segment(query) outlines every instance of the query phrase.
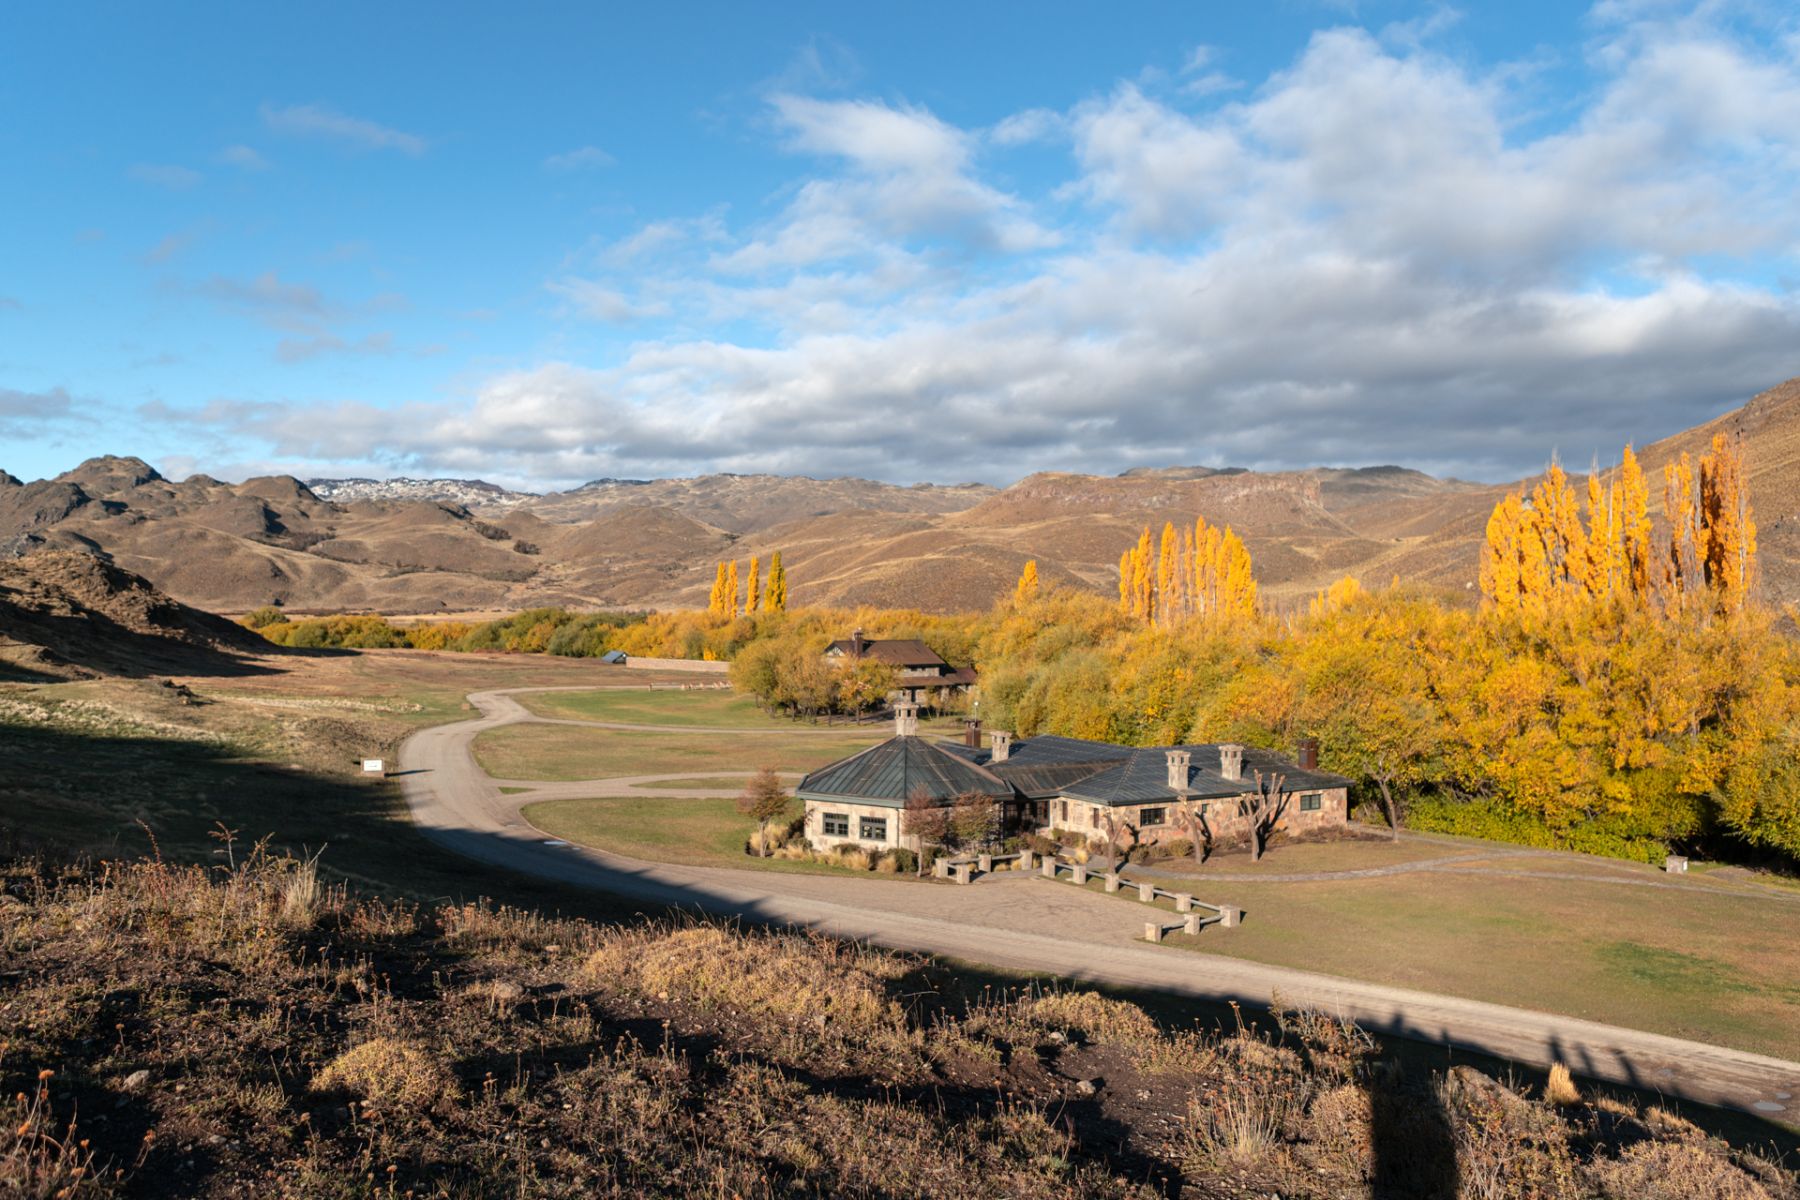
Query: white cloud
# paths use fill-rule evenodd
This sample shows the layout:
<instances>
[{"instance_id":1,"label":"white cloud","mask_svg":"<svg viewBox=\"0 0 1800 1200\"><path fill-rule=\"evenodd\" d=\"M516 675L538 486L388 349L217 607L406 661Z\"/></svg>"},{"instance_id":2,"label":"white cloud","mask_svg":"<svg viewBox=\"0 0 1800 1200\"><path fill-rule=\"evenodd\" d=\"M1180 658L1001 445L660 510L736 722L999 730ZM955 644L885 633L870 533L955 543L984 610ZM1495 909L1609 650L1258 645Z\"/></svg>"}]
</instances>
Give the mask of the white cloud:
<instances>
[{"instance_id":1,"label":"white cloud","mask_svg":"<svg viewBox=\"0 0 1800 1200\"><path fill-rule=\"evenodd\" d=\"M564 172L608 167L616 165L616 159L610 154L603 150L593 146L584 146L567 152L548 156L544 161L544 166L550 170Z\"/></svg>"},{"instance_id":2,"label":"white cloud","mask_svg":"<svg viewBox=\"0 0 1800 1200\"><path fill-rule=\"evenodd\" d=\"M413 472L500 474L541 483L717 469L851 472L896 479L1011 479L1035 469L1114 470L1145 463L1192 462L1270 467L1395 461L1472 477L1516 478L1557 448L1572 461L1682 429L1800 370L1800 298L1772 278L1800 273L1800 59L1782 39L1756 39L1705 19L1598 15L1587 87L1565 111L1546 111L1534 74L1511 63L1479 68L1433 50L1431 22L1376 35L1351 28L1321 32L1283 69L1254 85L1198 100L1182 89L1218 70L1206 54L1170 80L1140 75L1057 114L1029 110L984 131L962 129L915 105L778 94L770 109L783 149L808 160L766 220L663 219L582 248L547 285L573 318L632 323L642 340L600 367L553 360L490 376L460 401L391 410L348 402L321 413L247 407L207 417L304 461L379 460ZM983 148L1067 139L1073 181L1002 182L987 173ZM231 302L305 308L272 275Z\"/></svg>"},{"instance_id":3,"label":"white cloud","mask_svg":"<svg viewBox=\"0 0 1800 1200\"><path fill-rule=\"evenodd\" d=\"M203 177L198 171L180 165L166 164L138 163L128 168L127 173L134 181L169 190L188 190L198 185Z\"/></svg>"},{"instance_id":4,"label":"white cloud","mask_svg":"<svg viewBox=\"0 0 1800 1200\"><path fill-rule=\"evenodd\" d=\"M392 149L411 156L422 155L427 147L426 139L366 119L350 116L320 104L305 104L280 107L264 105L259 109L265 125L274 132L287 135L324 138L365 150Z\"/></svg>"},{"instance_id":5,"label":"white cloud","mask_svg":"<svg viewBox=\"0 0 1800 1200\"><path fill-rule=\"evenodd\" d=\"M270 166L268 161L260 152L249 146L239 144L229 146L220 151L218 158L220 162L248 171L264 171Z\"/></svg>"},{"instance_id":6,"label":"white cloud","mask_svg":"<svg viewBox=\"0 0 1800 1200\"><path fill-rule=\"evenodd\" d=\"M591 319L607 322L627 322L647 316L661 315L668 311L667 305L657 302L639 303L631 300L621 292L591 280L575 278L567 278L546 284L547 290L564 298L578 314Z\"/></svg>"}]
</instances>

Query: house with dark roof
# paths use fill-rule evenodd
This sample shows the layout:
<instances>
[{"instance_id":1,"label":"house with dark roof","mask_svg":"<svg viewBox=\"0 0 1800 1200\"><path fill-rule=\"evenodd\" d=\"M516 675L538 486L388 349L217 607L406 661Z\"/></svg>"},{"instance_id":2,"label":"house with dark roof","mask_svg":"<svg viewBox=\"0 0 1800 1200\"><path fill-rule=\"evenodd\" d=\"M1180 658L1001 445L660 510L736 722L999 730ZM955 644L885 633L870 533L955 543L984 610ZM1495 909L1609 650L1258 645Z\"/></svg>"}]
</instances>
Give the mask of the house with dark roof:
<instances>
[{"instance_id":1,"label":"house with dark roof","mask_svg":"<svg viewBox=\"0 0 1800 1200\"><path fill-rule=\"evenodd\" d=\"M935 702L951 694L964 692L977 681L974 669L953 667L920 639L867 639L859 628L850 638L833 641L824 652L826 659L835 665L846 666L865 661L876 662L894 668L898 676L897 690L906 701L914 704Z\"/></svg>"},{"instance_id":2,"label":"house with dark roof","mask_svg":"<svg viewBox=\"0 0 1800 1200\"><path fill-rule=\"evenodd\" d=\"M1230 743L1144 748L1049 735L1014 740L1009 733L994 732L987 747L981 744L980 722L970 721L961 743L918 736L916 708L904 703L896 708L896 734L890 740L805 775L796 792L805 805L805 832L812 845L822 850L846 842L872 849L908 846L900 817L911 797L922 796L946 807L971 794L995 800L1008 833L1040 833L1059 828L1101 837L1108 816L1126 823L1142 843L1187 835L1183 815L1197 815L1214 839L1229 841L1249 832L1243 799L1257 789L1257 775L1280 777L1286 802L1276 827L1297 833L1345 825L1349 779L1317 769L1317 743L1303 743L1296 757Z\"/></svg>"}]
</instances>

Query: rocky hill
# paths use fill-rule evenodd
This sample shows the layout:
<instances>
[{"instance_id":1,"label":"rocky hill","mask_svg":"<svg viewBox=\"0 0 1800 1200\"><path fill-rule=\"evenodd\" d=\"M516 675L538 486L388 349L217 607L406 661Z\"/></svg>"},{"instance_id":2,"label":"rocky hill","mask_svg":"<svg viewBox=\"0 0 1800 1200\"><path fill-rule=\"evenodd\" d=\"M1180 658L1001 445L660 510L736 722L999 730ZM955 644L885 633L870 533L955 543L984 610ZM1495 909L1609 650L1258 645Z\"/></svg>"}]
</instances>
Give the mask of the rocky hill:
<instances>
[{"instance_id":1,"label":"rocky hill","mask_svg":"<svg viewBox=\"0 0 1800 1200\"><path fill-rule=\"evenodd\" d=\"M99 675L141 675L174 672L235 673L249 666L241 660L273 651L266 642L238 625L172 600L143 579L81 551L48 551L0 563L0 679L78 678Z\"/></svg>"},{"instance_id":2,"label":"rocky hill","mask_svg":"<svg viewBox=\"0 0 1800 1200\"><path fill-rule=\"evenodd\" d=\"M417 501L451 503L472 507L510 508L538 498L536 493L516 492L482 480L441 478L421 479L398 477L381 480L367 478L313 479L307 481L307 487L321 499L344 503L359 501Z\"/></svg>"},{"instance_id":3,"label":"rocky hill","mask_svg":"<svg viewBox=\"0 0 1800 1200\"><path fill-rule=\"evenodd\" d=\"M1398 576L1472 596L1483 526L1494 502L1512 485L1473 484L1390 465L1271 473L1200 467L1141 468L1116 477L1041 472L1002 490L976 485L902 487L859 479L737 475L658 480L597 480L568 492L531 497L472 480L320 481L316 488L285 476L233 484L199 476L172 483L138 458L97 458L54 479L25 483L0 473L0 558L60 548L99 552L186 602L223 612L277 602L302 611L374 610L395 614L520 608L535 605L662 607L703 604L718 559L783 552L796 603L876 604L951 610L983 607L1010 588L1025 560L1037 559L1044 580L1111 591L1119 553L1145 524L1230 524L1249 544L1265 596L1275 605L1296 604L1346 573L1374 583ZM1780 603L1800 596L1800 381L1795 380L1703 426L1640 449L1650 471L1684 450L1699 450L1716 429L1735 429L1745 436L1762 539L1765 592Z\"/></svg>"}]
</instances>

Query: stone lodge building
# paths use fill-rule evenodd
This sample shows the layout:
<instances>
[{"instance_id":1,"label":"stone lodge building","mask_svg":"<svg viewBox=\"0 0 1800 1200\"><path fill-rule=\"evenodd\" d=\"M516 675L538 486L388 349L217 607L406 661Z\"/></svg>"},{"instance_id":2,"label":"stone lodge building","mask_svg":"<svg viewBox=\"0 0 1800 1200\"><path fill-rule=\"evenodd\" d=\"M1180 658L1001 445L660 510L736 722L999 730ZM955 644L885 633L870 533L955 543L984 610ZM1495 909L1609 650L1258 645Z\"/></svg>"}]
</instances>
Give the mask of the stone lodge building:
<instances>
[{"instance_id":1,"label":"stone lodge building","mask_svg":"<svg viewBox=\"0 0 1800 1200\"><path fill-rule=\"evenodd\" d=\"M835 665L846 666L862 661L878 662L894 668L897 673L896 694L915 706L922 702L935 703L952 694L964 692L977 680L973 669L953 667L920 639L867 639L858 628L850 638L833 641L824 652L827 661Z\"/></svg>"},{"instance_id":2,"label":"stone lodge building","mask_svg":"<svg viewBox=\"0 0 1800 1200\"><path fill-rule=\"evenodd\" d=\"M887 741L805 775L796 792L805 805L805 835L818 850L848 843L872 850L913 845L900 826L908 798L922 793L941 806L975 793L995 800L1005 833L1042 833L1056 827L1103 837L1102 814L1113 814L1135 828L1140 843L1187 836L1181 815L1194 805L1215 841L1231 841L1248 833L1248 821L1239 800L1256 789L1256 773L1281 776L1287 803L1276 828L1296 833L1346 825L1349 779L1317 769L1317 743L1302 744L1297 758L1230 743L1141 748L1049 735L1014 740L1009 733L995 732L987 749L980 746L980 722L970 721L963 743L918 737L916 708L903 704L896 709L896 735Z\"/></svg>"}]
</instances>

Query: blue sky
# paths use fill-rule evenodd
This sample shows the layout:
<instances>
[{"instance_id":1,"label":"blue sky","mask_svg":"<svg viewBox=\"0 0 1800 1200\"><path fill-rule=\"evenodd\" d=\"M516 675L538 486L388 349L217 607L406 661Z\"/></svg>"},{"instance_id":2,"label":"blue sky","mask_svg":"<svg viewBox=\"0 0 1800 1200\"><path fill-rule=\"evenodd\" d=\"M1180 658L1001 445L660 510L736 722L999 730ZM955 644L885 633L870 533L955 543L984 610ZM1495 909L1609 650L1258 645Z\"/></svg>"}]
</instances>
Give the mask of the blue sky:
<instances>
[{"instance_id":1,"label":"blue sky","mask_svg":"<svg viewBox=\"0 0 1800 1200\"><path fill-rule=\"evenodd\" d=\"M455 474L541 489L593 478L734 470L1005 483L1031 472L1194 462L1271 468L1395 462L1477 478L1513 478L1555 453L1574 463L1679 430L1800 371L1800 34L1786 6L1636 2L1471 6L1278 4L757 5L570 6L342 5L14 5L0 24L0 467L32 479L104 452L142 455L170 474Z\"/></svg>"}]
</instances>

